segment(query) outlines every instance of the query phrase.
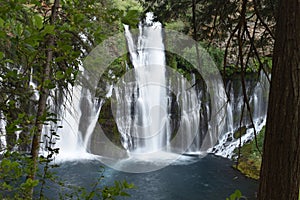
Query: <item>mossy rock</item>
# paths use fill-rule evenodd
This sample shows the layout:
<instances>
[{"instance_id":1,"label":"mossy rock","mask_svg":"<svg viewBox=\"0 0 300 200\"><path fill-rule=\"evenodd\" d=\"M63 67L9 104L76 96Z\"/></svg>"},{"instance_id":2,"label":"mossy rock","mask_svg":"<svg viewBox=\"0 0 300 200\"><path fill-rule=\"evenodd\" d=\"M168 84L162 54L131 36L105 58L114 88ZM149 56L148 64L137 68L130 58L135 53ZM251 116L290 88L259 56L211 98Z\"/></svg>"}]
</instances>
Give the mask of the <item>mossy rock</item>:
<instances>
[{"instance_id":1,"label":"mossy rock","mask_svg":"<svg viewBox=\"0 0 300 200\"><path fill-rule=\"evenodd\" d=\"M260 175L260 170L262 159L261 150L262 152L265 129L264 127L258 134L257 137L257 142L259 150L257 148L255 140L253 140L243 145L240 149L240 156L237 161L238 161L238 165L234 167L246 176L258 180ZM239 150L237 147L234 152L237 156L239 151Z\"/></svg>"},{"instance_id":2,"label":"mossy rock","mask_svg":"<svg viewBox=\"0 0 300 200\"><path fill-rule=\"evenodd\" d=\"M241 127L237 130L234 132L233 136L236 140L237 139L246 134L247 129L246 126L242 126L244 127Z\"/></svg>"},{"instance_id":3,"label":"mossy rock","mask_svg":"<svg viewBox=\"0 0 300 200\"><path fill-rule=\"evenodd\" d=\"M101 126L102 129L109 140L116 145L121 148L123 148L121 141L121 136L118 130L118 128L113 116L111 109L111 100L109 99L108 98L102 107L99 117L98 121Z\"/></svg>"},{"instance_id":4,"label":"mossy rock","mask_svg":"<svg viewBox=\"0 0 300 200\"><path fill-rule=\"evenodd\" d=\"M243 159L239 160L239 164L236 166L235 167L242 173L248 177L253 179L258 180L260 175L260 172L261 158L254 159L250 158L252 159Z\"/></svg>"}]
</instances>

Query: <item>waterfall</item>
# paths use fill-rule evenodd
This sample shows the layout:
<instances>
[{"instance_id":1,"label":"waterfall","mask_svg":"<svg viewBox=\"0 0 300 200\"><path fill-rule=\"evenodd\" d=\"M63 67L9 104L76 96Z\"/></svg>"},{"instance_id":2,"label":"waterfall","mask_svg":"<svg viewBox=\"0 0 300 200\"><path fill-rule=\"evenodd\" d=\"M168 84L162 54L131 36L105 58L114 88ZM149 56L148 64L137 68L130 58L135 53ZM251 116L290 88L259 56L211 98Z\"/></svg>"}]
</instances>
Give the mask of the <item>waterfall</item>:
<instances>
[{"instance_id":1,"label":"waterfall","mask_svg":"<svg viewBox=\"0 0 300 200\"><path fill-rule=\"evenodd\" d=\"M77 82L74 87L69 84L68 91L65 91L63 99L60 105L55 104L50 96L47 105L51 105L51 110L56 113L59 120L57 123L49 123L48 125L44 125L43 131L43 135L49 135L51 133L51 129L56 131L59 138L54 137L53 140L55 148L59 148L59 153L56 158L57 161L84 159L92 159L96 156L90 153L90 139L98 120L99 116L104 100L102 99L98 99L85 84ZM89 79L90 74L81 67L80 70L81 74L79 78L81 82ZM47 138L44 138L44 146L48 144ZM56 94L52 94L53 97ZM42 153L44 153L42 149Z\"/></svg>"},{"instance_id":2,"label":"waterfall","mask_svg":"<svg viewBox=\"0 0 300 200\"><path fill-rule=\"evenodd\" d=\"M5 131L6 123L5 118L2 111L0 111L0 154L4 153L4 149L7 147L6 138L6 129Z\"/></svg>"},{"instance_id":3,"label":"waterfall","mask_svg":"<svg viewBox=\"0 0 300 200\"><path fill-rule=\"evenodd\" d=\"M241 144L242 145L254 139L254 128L257 134L264 126L266 122L267 109L269 88L270 86L266 75L261 71L260 75L258 80L246 80L247 97L248 97L252 115L254 126L252 127L249 114L244 101L243 95L241 87L237 87L239 80L230 80L228 86L227 91L230 95L230 100L227 105L227 130L220 136L218 144L210 150L217 155L230 158L233 156L233 151ZM234 138L234 132L239 130L239 129L245 127L245 134L241 136L241 142L238 138ZM242 112L244 113L242 118Z\"/></svg>"},{"instance_id":4,"label":"waterfall","mask_svg":"<svg viewBox=\"0 0 300 200\"><path fill-rule=\"evenodd\" d=\"M52 112L56 112L62 120L56 125L52 124L44 126L43 134L48 134L54 125L60 137L56 142L55 146L60 149L58 159L63 160L101 157L114 158L113 165L126 158L145 156L141 159L149 159L149 153L163 160L170 158L173 162L181 153L200 155L208 151L226 157L231 157L234 149L239 146L239 141L233 137L234 133L240 126L247 127L246 134L242 136L242 144L254 138L249 116L244 108L244 117L240 120L244 105L243 95L239 80L234 77L227 81L226 94L218 89L224 87L221 81L211 78L210 82L197 83L195 74L191 72L191 81L187 81L185 77L173 69L166 66L166 59L163 30L160 22L155 22L153 13L146 13L146 19L139 24L139 33L135 35L128 25L124 25L125 36L133 70L128 67L125 75L119 78L117 83L105 83L106 96L99 97L95 93L95 83L88 84L84 83L91 81L92 72L81 68L80 81L85 84L77 84L73 87L69 87L70 94L65 97L61 103L65 106L58 112L55 104L49 97L48 104L52 106ZM247 95L251 106L255 129L258 131L264 126L266 118L269 84L265 75L261 72L259 80L246 80ZM113 102L111 108L120 136L121 146L117 146L102 133L96 131L101 110L108 98ZM6 145L5 130L6 123L5 118L1 110L0 115L0 148ZM124 171L140 171L129 167ZM224 108L224 115L216 115ZM33 90L37 86L30 80ZM38 93L34 93L33 98L38 99ZM222 104L227 97L229 98L226 105Z\"/></svg>"},{"instance_id":5,"label":"waterfall","mask_svg":"<svg viewBox=\"0 0 300 200\"><path fill-rule=\"evenodd\" d=\"M166 67L165 54L162 26L160 22L153 22L153 13L147 13L145 21L139 24L139 35L135 36L131 33L129 27L125 25L125 34L132 64L134 68L131 72L127 72L118 86L114 88L116 99L118 103L116 110L116 120L120 134L122 135L122 142L125 149L132 153L170 152L180 154L185 152L193 141L197 133L199 127L200 109L200 102L197 96L196 91L185 78L173 69ZM178 114L176 119L172 118L174 108ZM201 147L201 143L195 147L199 151ZM178 120L177 125L173 120Z\"/></svg>"},{"instance_id":6,"label":"waterfall","mask_svg":"<svg viewBox=\"0 0 300 200\"><path fill-rule=\"evenodd\" d=\"M132 151L139 152L151 152L161 150L166 144L166 138L170 138L170 134L168 131L168 117L167 115L168 101L165 76L165 61L164 48L161 28L161 24L158 22L153 22L153 16L151 13L147 13L145 24L141 23L139 28L141 33L138 39L138 44L135 44L133 38L127 25L124 26L129 50L134 70L135 78L131 81L136 81L134 93L127 92L123 93L125 96L118 95L119 98L116 100L123 102L122 98L130 100L119 105L118 110L131 109L133 103L134 105L134 111L128 116L128 112L117 112L116 118L119 119L117 122L121 135L129 136L123 141L125 147ZM120 120L124 120L127 122L124 126ZM130 126L132 128L123 128ZM127 140L132 140L131 142Z\"/></svg>"}]
</instances>

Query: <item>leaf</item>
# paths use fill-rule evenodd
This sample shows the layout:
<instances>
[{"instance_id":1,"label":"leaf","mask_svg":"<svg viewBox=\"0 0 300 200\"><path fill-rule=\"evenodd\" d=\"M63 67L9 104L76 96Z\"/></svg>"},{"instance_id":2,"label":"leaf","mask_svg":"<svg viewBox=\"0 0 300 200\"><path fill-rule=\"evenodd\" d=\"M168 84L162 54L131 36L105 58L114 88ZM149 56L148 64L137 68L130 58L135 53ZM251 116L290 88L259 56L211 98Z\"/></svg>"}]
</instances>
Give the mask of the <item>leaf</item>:
<instances>
[{"instance_id":1,"label":"leaf","mask_svg":"<svg viewBox=\"0 0 300 200\"><path fill-rule=\"evenodd\" d=\"M0 27L2 28L4 26L4 22L5 22L1 17L0 20Z\"/></svg>"},{"instance_id":2,"label":"leaf","mask_svg":"<svg viewBox=\"0 0 300 200\"><path fill-rule=\"evenodd\" d=\"M240 190L235 190L235 192L230 195L230 200L234 200L239 199L242 197L242 194Z\"/></svg>"},{"instance_id":3,"label":"leaf","mask_svg":"<svg viewBox=\"0 0 300 200\"><path fill-rule=\"evenodd\" d=\"M122 192L121 191L120 196L125 196L130 197L130 195L129 194L125 192Z\"/></svg>"},{"instance_id":4,"label":"leaf","mask_svg":"<svg viewBox=\"0 0 300 200\"><path fill-rule=\"evenodd\" d=\"M37 14L35 15L34 16L34 25L39 29L41 29L43 26L43 20L41 16Z\"/></svg>"},{"instance_id":5,"label":"leaf","mask_svg":"<svg viewBox=\"0 0 300 200\"><path fill-rule=\"evenodd\" d=\"M23 32L23 29L21 24L17 24L16 27L16 32L17 36L21 36Z\"/></svg>"},{"instance_id":6,"label":"leaf","mask_svg":"<svg viewBox=\"0 0 300 200\"><path fill-rule=\"evenodd\" d=\"M65 76L63 72L62 71L58 71L58 73L57 71L55 76L57 80L65 79L64 78Z\"/></svg>"},{"instance_id":7,"label":"leaf","mask_svg":"<svg viewBox=\"0 0 300 200\"><path fill-rule=\"evenodd\" d=\"M7 159L3 159L1 162L1 168L5 168L3 167L8 166L11 164L11 161Z\"/></svg>"},{"instance_id":8,"label":"leaf","mask_svg":"<svg viewBox=\"0 0 300 200\"><path fill-rule=\"evenodd\" d=\"M42 34L43 35L50 34L54 34L54 32L55 26L51 25L47 25L43 28L45 29L41 32Z\"/></svg>"},{"instance_id":9,"label":"leaf","mask_svg":"<svg viewBox=\"0 0 300 200\"><path fill-rule=\"evenodd\" d=\"M44 87L48 89L52 89L56 87L55 84L53 84L51 80L45 80L44 85Z\"/></svg>"},{"instance_id":10,"label":"leaf","mask_svg":"<svg viewBox=\"0 0 300 200\"><path fill-rule=\"evenodd\" d=\"M26 188L32 188L38 185L39 181L37 180L33 180L30 178L28 178L25 183L23 183L22 182L21 187Z\"/></svg>"},{"instance_id":11,"label":"leaf","mask_svg":"<svg viewBox=\"0 0 300 200\"><path fill-rule=\"evenodd\" d=\"M2 52L0 52L0 59L1 61L4 57L4 53Z\"/></svg>"},{"instance_id":12,"label":"leaf","mask_svg":"<svg viewBox=\"0 0 300 200\"><path fill-rule=\"evenodd\" d=\"M241 198L242 196L242 194L240 190L236 190L235 193L235 194L237 198Z\"/></svg>"},{"instance_id":13,"label":"leaf","mask_svg":"<svg viewBox=\"0 0 300 200\"><path fill-rule=\"evenodd\" d=\"M130 26L134 26L138 23L140 19L139 18L139 11L135 10L129 10L124 17L123 17L121 21L123 21L121 22Z\"/></svg>"},{"instance_id":14,"label":"leaf","mask_svg":"<svg viewBox=\"0 0 300 200\"><path fill-rule=\"evenodd\" d=\"M19 113L18 116L18 118L23 119L25 117L26 113Z\"/></svg>"}]
</instances>

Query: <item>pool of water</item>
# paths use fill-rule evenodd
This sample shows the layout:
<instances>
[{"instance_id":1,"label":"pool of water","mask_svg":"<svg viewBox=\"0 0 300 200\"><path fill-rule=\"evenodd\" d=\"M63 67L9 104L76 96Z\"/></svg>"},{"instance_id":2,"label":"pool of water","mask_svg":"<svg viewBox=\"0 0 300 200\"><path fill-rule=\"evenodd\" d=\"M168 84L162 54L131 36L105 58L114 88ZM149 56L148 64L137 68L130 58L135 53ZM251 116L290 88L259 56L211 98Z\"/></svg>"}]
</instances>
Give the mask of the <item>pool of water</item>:
<instances>
[{"instance_id":1,"label":"pool of water","mask_svg":"<svg viewBox=\"0 0 300 200\"><path fill-rule=\"evenodd\" d=\"M102 180L100 185L113 185L114 180L124 180L135 185L137 189L128 190L131 196L130 198L122 197L117 199L150 200L224 200L238 188L249 200L254 199L258 186L258 182L254 180L245 177L237 171L232 168L233 162L225 158L209 155L203 158L185 156L184 159L180 159L174 163L162 169L156 171L145 173L129 173L117 171L105 166L103 174L105 178ZM89 188L101 176L100 167L104 165L99 161L94 160L83 160L79 161L70 161L62 163L60 167L55 170L58 176L64 180L68 184L78 186L83 186ZM52 186L47 190L46 195L52 199L56 199L58 192L61 188Z\"/></svg>"}]
</instances>

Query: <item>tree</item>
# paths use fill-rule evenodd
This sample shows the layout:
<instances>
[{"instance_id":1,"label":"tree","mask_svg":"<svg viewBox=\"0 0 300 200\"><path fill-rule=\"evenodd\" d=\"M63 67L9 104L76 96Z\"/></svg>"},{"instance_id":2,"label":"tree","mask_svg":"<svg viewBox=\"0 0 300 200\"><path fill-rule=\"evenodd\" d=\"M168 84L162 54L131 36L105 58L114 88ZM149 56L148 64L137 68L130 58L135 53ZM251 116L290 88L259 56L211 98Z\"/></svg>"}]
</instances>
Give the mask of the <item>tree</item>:
<instances>
[{"instance_id":1,"label":"tree","mask_svg":"<svg viewBox=\"0 0 300 200\"><path fill-rule=\"evenodd\" d=\"M31 149L31 153L33 165L32 169L27 177L33 180L35 179L35 175L37 170L40 146L42 132L43 126L43 120L41 120L42 117L47 110L46 104L48 96L49 96L49 87L45 86L46 81L51 81L51 68L53 60L53 47L55 44L55 39L53 34L48 34L46 40L46 61L44 62L43 69L44 67L42 74L41 73L42 78L40 86L40 95L38 103L38 106L34 131L33 134L32 144ZM60 4L59 0L55 0L53 5L52 5L50 17L50 25L54 25L58 16L58 11ZM32 195L33 193L33 189L32 187L31 194Z\"/></svg>"},{"instance_id":2,"label":"tree","mask_svg":"<svg viewBox=\"0 0 300 200\"><path fill-rule=\"evenodd\" d=\"M285 199L294 200L298 200L300 177L300 86L300 22L298 14L300 11L300 4L299 0L281 0L279 5L277 21L275 46L274 47L272 77L266 129L260 183L258 200L280 200Z\"/></svg>"}]
</instances>

